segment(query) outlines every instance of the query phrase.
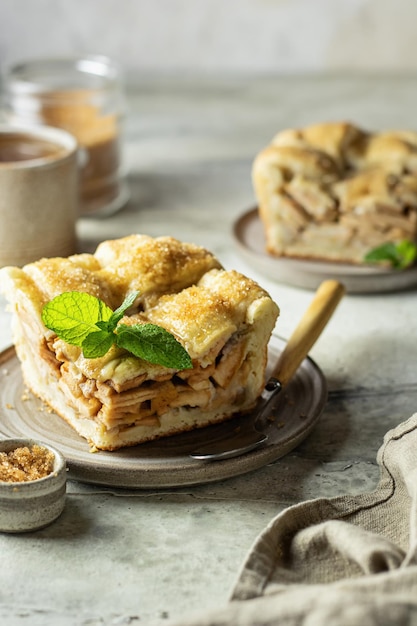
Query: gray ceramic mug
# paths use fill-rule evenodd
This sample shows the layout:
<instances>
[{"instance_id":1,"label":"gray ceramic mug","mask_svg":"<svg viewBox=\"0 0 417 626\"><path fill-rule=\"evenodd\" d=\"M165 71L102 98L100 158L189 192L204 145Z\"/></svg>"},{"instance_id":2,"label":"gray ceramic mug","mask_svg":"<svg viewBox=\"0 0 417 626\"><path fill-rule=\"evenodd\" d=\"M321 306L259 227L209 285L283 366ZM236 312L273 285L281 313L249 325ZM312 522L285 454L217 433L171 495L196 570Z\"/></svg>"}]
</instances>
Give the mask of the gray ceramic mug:
<instances>
[{"instance_id":1,"label":"gray ceramic mug","mask_svg":"<svg viewBox=\"0 0 417 626\"><path fill-rule=\"evenodd\" d=\"M79 211L78 200L78 178L77 145L76 139L65 131L51 127L33 127L0 125L0 266L13 265L21 266L44 257L65 256L73 254L77 250L76 225Z\"/></svg>"}]
</instances>

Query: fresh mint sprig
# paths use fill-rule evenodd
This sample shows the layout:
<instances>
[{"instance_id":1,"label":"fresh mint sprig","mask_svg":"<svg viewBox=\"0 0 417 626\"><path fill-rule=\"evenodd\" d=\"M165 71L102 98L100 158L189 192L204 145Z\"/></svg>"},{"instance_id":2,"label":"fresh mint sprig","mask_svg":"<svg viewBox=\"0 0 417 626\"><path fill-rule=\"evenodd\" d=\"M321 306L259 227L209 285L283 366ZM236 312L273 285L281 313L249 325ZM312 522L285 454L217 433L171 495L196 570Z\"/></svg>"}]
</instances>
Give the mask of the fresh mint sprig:
<instances>
[{"instance_id":1,"label":"fresh mint sprig","mask_svg":"<svg viewBox=\"0 0 417 626\"><path fill-rule=\"evenodd\" d=\"M365 255L364 260L370 263L388 263L395 269L402 270L412 265L417 260L417 245L413 242L409 240L403 240L397 243L389 242L373 249Z\"/></svg>"},{"instance_id":2,"label":"fresh mint sprig","mask_svg":"<svg viewBox=\"0 0 417 626\"><path fill-rule=\"evenodd\" d=\"M148 323L130 325L118 324L137 297L139 292L133 292L127 296L121 305L114 311L98 298L90 294L76 291L62 293L43 306L41 317L44 325L62 339L68 343L82 348L84 358L98 358L104 356L113 345L117 346L150 363L180 370L192 368L192 361L186 350L174 336L163 328L157 325Z\"/></svg>"}]
</instances>

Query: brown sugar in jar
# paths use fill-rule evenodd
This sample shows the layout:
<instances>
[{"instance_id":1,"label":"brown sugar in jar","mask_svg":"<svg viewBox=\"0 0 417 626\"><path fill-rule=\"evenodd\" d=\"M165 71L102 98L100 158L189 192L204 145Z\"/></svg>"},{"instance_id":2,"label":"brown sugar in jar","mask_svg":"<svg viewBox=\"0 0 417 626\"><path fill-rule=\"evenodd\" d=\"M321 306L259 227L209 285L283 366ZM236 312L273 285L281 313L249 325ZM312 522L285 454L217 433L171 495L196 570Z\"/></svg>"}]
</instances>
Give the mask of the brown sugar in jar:
<instances>
[{"instance_id":1,"label":"brown sugar in jar","mask_svg":"<svg viewBox=\"0 0 417 626\"><path fill-rule=\"evenodd\" d=\"M40 124L62 128L71 133L78 141L80 156L80 211L82 215L109 215L123 207L129 197L121 155L121 141L122 123L125 107L118 67L107 58L93 56L82 58L56 59L39 60L20 64L11 68L6 81L6 93L7 107L11 121L17 123Z\"/></svg>"},{"instance_id":2,"label":"brown sugar in jar","mask_svg":"<svg viewBox=\"0 0 417 626\"><path fill-rule=\"evenodd\" d=\"M60 516L64 509L66 497L67 468L65 459L61 452L48 444L31 438L7 438L0 440L0 533L22 533L41 529L50 524Z\"/></svg>"},{"instance_id":3,"label":"brown sugar in jar","mask_svg":"<svg viewBox=\"0 0 417 626\"><path fill-rule=\"evenodd\" d=\"M52 451L37 444L30 446L23 446L15 448L7 452L0 452L0 481L5 482L18 483L31 481L40 479L45 477L52 473L54 469L54 462L55 458Z\"/></svg>"}]
</instances>

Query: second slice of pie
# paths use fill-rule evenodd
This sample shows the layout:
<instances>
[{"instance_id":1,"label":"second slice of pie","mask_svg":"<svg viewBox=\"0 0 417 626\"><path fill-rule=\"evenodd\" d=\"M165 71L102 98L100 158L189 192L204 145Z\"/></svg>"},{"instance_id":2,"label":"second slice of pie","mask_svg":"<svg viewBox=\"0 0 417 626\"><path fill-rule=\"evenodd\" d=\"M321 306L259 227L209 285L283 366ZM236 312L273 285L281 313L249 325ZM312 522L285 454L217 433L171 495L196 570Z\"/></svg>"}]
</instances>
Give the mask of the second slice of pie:
<instances>
[{"instance_id":1,"label":"second slice of pie","mask_svg":"<svg viewBox=\"0 0 417 626\"><path fill-rule=\"evenodd\" d=\"M304 128L283 130L276 135L268 146L259 152L253 163L253 182L261 220L265 234L267 252L276 257L338 262L363 265L370 251L388 243L397 244L405 240L417 244L417 133L410 131L370 132L346 122L330 122L312 125Z\"/></svg>"}]
</instances>

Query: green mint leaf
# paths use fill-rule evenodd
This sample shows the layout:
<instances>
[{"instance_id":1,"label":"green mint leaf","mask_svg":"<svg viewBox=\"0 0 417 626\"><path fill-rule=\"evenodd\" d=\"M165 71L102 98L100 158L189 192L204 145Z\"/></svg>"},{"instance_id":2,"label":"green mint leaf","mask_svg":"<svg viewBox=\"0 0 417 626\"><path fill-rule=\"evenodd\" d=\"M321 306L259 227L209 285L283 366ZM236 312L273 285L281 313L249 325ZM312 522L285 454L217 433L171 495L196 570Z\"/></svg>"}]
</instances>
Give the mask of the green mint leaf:
<instances>
[{"instance_id":1,"label":"green mint leaf","mask_svg":"<svg viewBox=\"0 0 417 626\"><path fill-rule=\"evenodd\" d=\"M137 297L139 292L135 291L128 295L120 306L113 312L104 302L92 295L82 292L73 291L61 294L45 305L42 310L42 320L46 327L53 331L62 339L68 343L82 348L84 358L98 358L104 356L114 343L136 356L151 363L179 370L192 368L192 360L180 342L171 334L162 327L152 324L136 324L131 326L119 323L125 313L133 304Z\"/></svg>"},{"instance_id":2,"label":"green mint leaf","mask_svg":"<svg viewBox=\"0 0 417 626\"><path fill-rule=\"evenodd\" d=\"M397 244L398 253L402 259L401 267L404 268L411 266L416 260L417 256L417 245L413 242L409 240L403 240Z\"/></svg>"},{"instance_id":3,"label":"green mint leaf","mask_svg":"<svg viewBox=\"0 0 417 626\"><path fill-rule=\"evenodd\" d=\"M85 358L98 358L104 356L115 342L117 336L112 332L110 333L106 331L96 331L87 335L82 344L82 350Z\"/></svg>"},{"instance_id":4,"label":"green mint leaf","mask_svg":"<svg viewBox=\"0 0 417 626\"><path fill-rule=\"evenodd\" d=\"M117 328L116 342L118 346L127 350L134 355L151 363L161 365L166 367L180 370L187 369L192 367L192 360L182 345L177 341L173 335L161 327L153 324L146 323L131 325L120 324Z\"/></svg>"},{"instance_id":5,"label":"green mint leaf","mask_svg":"<svg viewBox=\"0 0 417 626\"><path fill-rule=\"evenodd\" d=\"M101 300L90 294L82 292L73 291L63 293L53 299L43 307L41 316L42 320L46 327L53 331L62 339L68 343L81 347L86 337L92 332L97 330L96 322L108 321L113 314L112 310Z\"/></svg>"},{"instance_id":6,"label":"green mint leaf","mask_svg":"<svg viewBox=\"0 0 417 626\"><path fill-rule=\"evenodd\" d=\"M387 261L394 267L396 267L398 260L397 252L395 244L390 242L377 247L368 252L365 256L365 261L373 263L378 263Z\"/></svg>"},{"instance_id":7,"label":"green mint leaf","mask_svg":"<svg viewBox=\"0 0 417 626\"><path fill-rule=\"evenodd\" d=\"M112 323L110 318L110 320L106 321L98 321L95 326L101 330L106 332L109 333L113 332L114 328L115 328Z\"/></svg>"},{"instance_id":8,"label":"green mint leaf","mask_svg":"<svg viewBox=\"0 0 417 626\"><path fill-rule=\"evenodd\" d=\"M416 244L408 240L404 240L397 243L389 242L373 249L366 254L364 258L365 261L371 263L378 263L387 262L395 269L405 269L414 263L417 257L417 248Z\"/></svg>"},{"instance_id":9,"label":"green mint leaf","mask_svg":"<svg viewBox=\"0 0 417 626\"><path fill-rule=\"evenodd\" d=\"M127 309L129 309L134 303L139 294L139 291L134 291L126 297L122 304L114 311L110 320L110 324L114 324L113 330L116 327L117 323L121 320L125 313Z\"/></svg>"},{"instance_id":10,"label":"green mint leaf","mask_svg":"<svg viewBox=\"0 0 417 626\"><path fill-rule=\"evenodd\" d=\"M139 291L134 291L125 298L123 302L112 314L110 318L106 321L100 321L96 323L96 326L102 330L110 333L114 331L118 323L122 318L125 314L126 310L130 308L136 299L139 294Z\"/></svg>"}]
</instances>

